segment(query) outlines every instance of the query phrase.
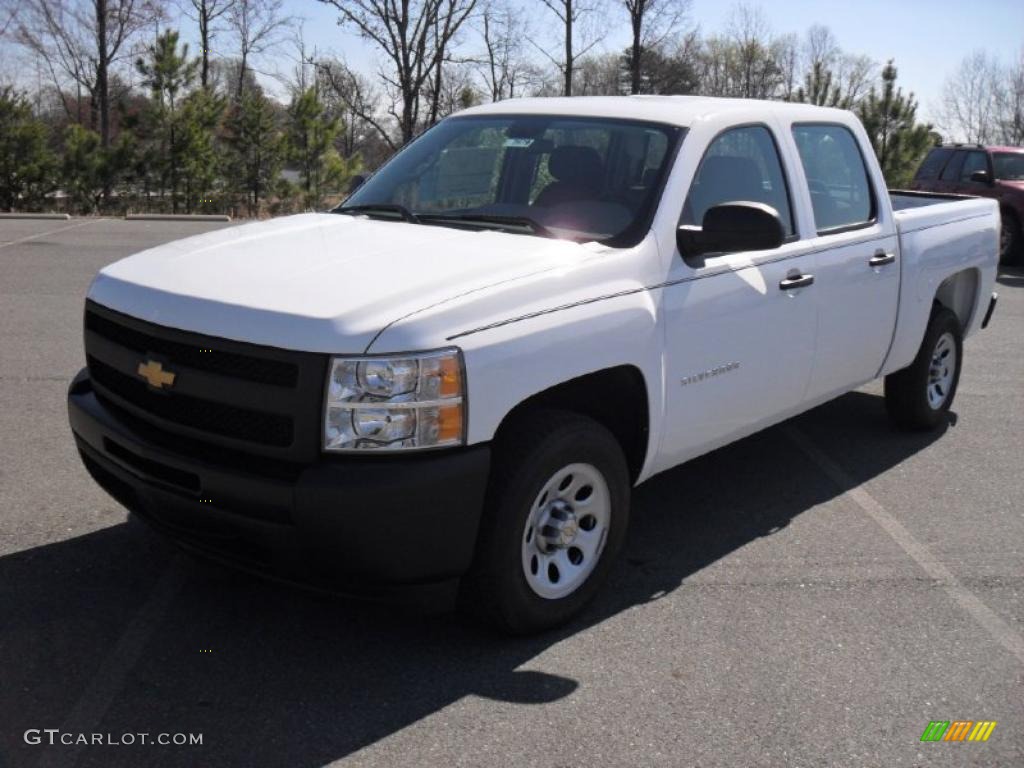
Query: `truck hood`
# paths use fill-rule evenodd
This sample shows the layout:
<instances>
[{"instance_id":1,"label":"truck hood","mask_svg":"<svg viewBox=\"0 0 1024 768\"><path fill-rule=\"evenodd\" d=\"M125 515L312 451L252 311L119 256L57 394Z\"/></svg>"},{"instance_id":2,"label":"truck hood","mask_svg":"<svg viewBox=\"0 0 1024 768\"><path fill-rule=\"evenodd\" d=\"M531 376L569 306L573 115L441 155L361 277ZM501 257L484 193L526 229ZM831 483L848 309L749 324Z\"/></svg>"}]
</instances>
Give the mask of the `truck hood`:
<instances>
[{"instance_id":1,"label":"truck hood","mask_svg":"<svg viewBox=\"0 0 1024 768\"><path fill-rule=\"evenodd\" d=\"M145 321L193 332L271 346L308 351L350 353L365 351L377 334L394 321L467 294L544 271L570 266L590 254L590 247L566 241L488 231L471 231L399 222L385 222L334 214L306 214L235 227L175 241L137 254L103 268L89 289L90 300Z\"/></svg>"}]
</instances>

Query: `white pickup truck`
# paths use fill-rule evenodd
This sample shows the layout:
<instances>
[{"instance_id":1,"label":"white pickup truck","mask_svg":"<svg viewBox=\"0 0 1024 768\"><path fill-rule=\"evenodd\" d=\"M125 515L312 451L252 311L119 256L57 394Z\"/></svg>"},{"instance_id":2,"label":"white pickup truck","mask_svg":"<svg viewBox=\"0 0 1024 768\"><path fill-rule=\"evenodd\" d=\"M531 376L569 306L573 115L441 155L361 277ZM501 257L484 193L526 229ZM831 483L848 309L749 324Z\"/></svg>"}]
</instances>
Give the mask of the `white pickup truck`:
<instances>
[{"instance_id":1,"label":"white pickup truck","mask_svg":"<svg viewBox=\"0 0 1024 768\"><path fill-rule=\"evenodd\" d=\"M947 417L961 371L963 339L986 324L993 308L1000 220L996 201L888 192L863 129L850 112L801 105L688 97L517 99L470 109L445 120L408 145L336 209L221 230L156 247L103 268L89 290L84 316L86 365L69 389L70 422L83 460L95 479L128 508L189 548L248 569L343 591L380 595L406 591L452 597L509 632L535 631L565 622L593 597L625 539L632 487L653 475L884 376L888 412L900 427L929 428Z\"/></svg>"}]
</instances>

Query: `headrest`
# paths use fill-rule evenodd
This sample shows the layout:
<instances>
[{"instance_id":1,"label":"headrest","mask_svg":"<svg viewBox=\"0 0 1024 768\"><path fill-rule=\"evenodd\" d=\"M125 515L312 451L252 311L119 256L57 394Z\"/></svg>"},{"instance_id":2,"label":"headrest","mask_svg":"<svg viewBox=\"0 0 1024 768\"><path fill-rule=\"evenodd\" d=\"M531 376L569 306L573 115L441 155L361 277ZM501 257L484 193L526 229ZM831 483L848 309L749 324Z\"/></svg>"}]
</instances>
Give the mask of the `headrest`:
<instances>
[{"instance_id":1,"label":"headrest","mask_svg":"<svg viewBox=\"0 0 1024 768\"><path fill-rule=\"evenodd\" d=\"M596 185L600 184L603 166L599 153L593 147L577 146L561 146L553 150L548 161L548 169L552 176L559 181L583 185Z\"/></svg>"}]
</instances>

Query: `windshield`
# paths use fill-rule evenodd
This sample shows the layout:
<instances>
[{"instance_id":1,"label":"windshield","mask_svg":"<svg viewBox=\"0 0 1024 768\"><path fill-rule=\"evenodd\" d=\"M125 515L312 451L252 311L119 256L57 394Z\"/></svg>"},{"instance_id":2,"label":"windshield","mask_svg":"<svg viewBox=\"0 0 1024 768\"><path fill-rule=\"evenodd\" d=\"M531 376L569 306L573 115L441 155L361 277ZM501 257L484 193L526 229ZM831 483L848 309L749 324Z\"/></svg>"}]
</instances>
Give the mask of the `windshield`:
<instances>
[{"instance_id":1,"label":"windshield","mask_svg":"<svg viewBox=\"0 0 1024 768\"><path fill-rule=\"evenodd\" d=\"M995 174L995 178L1002 180L1019 181L1024 180L1024 152L999 152L993 154L993 161Z\"/></svg>"},{"instance_id":2,"label":"windshield","mask_svg":"<svg viewBox=\"0 0 1024 768\"><path fill-rule=\"evenodd\" d=\"M490 228L583 241L602 241L614 245L633 245L647 232L681 129L657 124L620 120L549 116L511 116L457 117L443 121L397 154L335 211L375 215L391 219L459 227Z\"/></svg>"}]
</instances>

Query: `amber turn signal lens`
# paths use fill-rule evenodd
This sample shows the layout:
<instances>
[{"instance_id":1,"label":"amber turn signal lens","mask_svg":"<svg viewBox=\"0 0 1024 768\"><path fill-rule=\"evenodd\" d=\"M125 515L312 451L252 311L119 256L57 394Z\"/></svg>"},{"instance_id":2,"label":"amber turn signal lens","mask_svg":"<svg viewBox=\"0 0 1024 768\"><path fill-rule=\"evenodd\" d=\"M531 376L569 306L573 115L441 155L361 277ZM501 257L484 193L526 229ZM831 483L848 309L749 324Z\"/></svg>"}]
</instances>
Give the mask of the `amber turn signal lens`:
<instances>
[{"instance_id":1,"label":"amber turn signal lens","mask_svg":"<svg viewBox=\"0 0 1024 768\"><path fill-rule=\"evenodd\" d=\"M454 356L442 358L440 361L440 384L439 393L442 398L446 398L459 396L462 392L461 379L461 372L458 359Z\"/></svg>"},{"instance_id":2,"label":"amber turn signal lens","mask_svg":"<svg viewBox=\"0 0 1024 768\"><path fill-rule=\"evenodd\" d=\"M439 407L438 422L438 443L446 443L450 441L459 441L462 436L463 427L462 408L462 403L443 406Z\"/></svg>"}]
</instances>

